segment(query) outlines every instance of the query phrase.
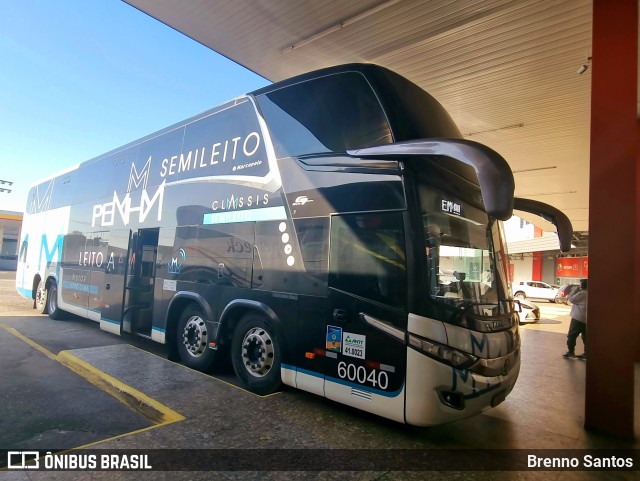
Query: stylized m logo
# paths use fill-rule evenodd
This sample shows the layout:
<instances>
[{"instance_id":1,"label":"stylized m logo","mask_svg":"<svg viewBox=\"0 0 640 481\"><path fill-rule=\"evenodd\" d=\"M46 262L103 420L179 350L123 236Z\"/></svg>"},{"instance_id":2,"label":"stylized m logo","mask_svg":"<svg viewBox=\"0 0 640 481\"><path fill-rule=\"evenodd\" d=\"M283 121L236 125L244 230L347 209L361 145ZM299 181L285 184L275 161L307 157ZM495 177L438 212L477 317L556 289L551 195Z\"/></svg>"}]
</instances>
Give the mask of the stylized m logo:
<instances>
[{"instance_id":1,"label":"stylized m logo","mask_svg":"<svg viewBox=\"0 0 640 481\"><path fill-rule=\"evenodd\" d=\"M142 170L139 174L136 168L135 163L132 163L130 174L129 182L127 192L131 192L133 188L134 189L140 188L142 184L142 189L146 189L148 181L150 171L151 159L152 157L150 156L142 169Z\"/></svg>"},{"instance_id":2,"label":"stylized m logo","mask_svg":"<svg viewBox=\"0 0 640 481\"><path fill-rule=\"evenodd\" d=\"M46 266L49 267L53 261L54 256L57 252L57 262L61 261L62 254L63 240L63 235L58 235L54 244L50 250L48 244L47 236L43 234L42 239L40 252L38 260L38 270L40 270L42 260L43 252L46 260Z\"/></svg>"},{"instance_id":3,"label":"stylized m logo","mask_svg":"<svg viewBox=\"0 0 640 481\"><path fill-rule=\"evenodd\" d=\"M48 210L50 203L55 179L51 179L48 184L42 184L35 187L33 195L28 211L31 214L37 213ZM45 192L41 192L42 189Z\"/></svg>"}]
</instances>

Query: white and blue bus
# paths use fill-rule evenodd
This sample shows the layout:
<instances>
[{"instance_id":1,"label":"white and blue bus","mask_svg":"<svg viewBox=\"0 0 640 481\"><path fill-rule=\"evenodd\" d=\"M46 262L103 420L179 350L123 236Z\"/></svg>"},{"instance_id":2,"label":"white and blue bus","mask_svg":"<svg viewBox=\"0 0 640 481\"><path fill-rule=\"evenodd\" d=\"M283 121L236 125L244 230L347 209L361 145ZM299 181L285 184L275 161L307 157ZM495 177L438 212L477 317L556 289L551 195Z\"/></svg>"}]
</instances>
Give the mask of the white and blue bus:
<instances>
[{"instance_id":1,"label":"white and blue bus","mask_svg":"<svg viewBox=\"0 0 640 481\"><path fill-rule=\"evenodd\" d=\"M514 207L536 213L556 223L563 248L570 244L571 228L565 215L542 203L515 199L513 175L506 161L490 148L464 139L446 111L430 95L398 74L374 65L350 64L313 72L265 87L38 182L30 191L23 223L16 282L18 291L54 320L70 313L99 322L101 328L115 334L130 333L168 344L170 354L194 369L209 370L229 355L240 384L259 395L274 392L283 383L401 422L417 425L431 425L463 418L500 403L513 387L521 365L517 305L511 298L506 248L500 221L510 219Z\"/></svg>"}]
</instances>

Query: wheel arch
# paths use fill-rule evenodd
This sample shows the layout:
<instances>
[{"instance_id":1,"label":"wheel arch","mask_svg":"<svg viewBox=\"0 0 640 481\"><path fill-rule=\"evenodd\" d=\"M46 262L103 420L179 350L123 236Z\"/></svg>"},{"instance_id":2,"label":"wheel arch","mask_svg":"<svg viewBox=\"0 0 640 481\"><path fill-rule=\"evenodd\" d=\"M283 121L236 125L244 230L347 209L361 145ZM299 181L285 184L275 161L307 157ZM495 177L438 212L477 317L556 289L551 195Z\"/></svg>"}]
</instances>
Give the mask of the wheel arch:
<instances>
[{"instance_id":1,"label":"wheel arch","mask_svg":"<svg viewBox=\"0 0 640 481\"><path fill-rule=\"evenodd\" d=\"M179 359L176 343L176 332L179 319L181 314L187 306L194 304L201 308L204 312L210 324L214 324L214 314L210 305L202 295L188 291L178 291L170 301L167 309L167 313L165 327L166 334L165 339L169 347L169 359L174 360Z\"/></svg>"},{"instance_id":2,"label":"wheel arch","mask_svg":"<svg viewBox=\"0 0 640 481\"><path fill-rule=\"evenodd\" d=\"M31 297L34 301L35 300L37 295L37 290L41 280L42 279L39 273L36 273L33 279L32 288L32 292ZM46 289L48 283L44 285Z\"/></svg>"},{"instance_id":3,"label":"wheel arch","mask_svg":"<svg viewBox=\"0 0 640 481\"><path fill-rule=\"evenodd\" d=\"M263 315L273 325L281 345L286 342L282 330L282 322L274 311L267 305L258 301L246 299L234 299L224 308L220 316L220 327L218 333L218 341L224 344L229 344L233 335L235 327L242 317L248 313L253 312Z\"/></svg>"},{"instance_id":4,"label":"wheel arch","mask_svg":"<svg viewBox=\"0 0 640 481\"><path fill-rule=\"evenodd\" d=\"M42 279L41 273L36 273L33 279L32 290L32 299L35 300L37 291L39 284ZM50 286L52 281L56 282L58 284L57 276L53 273L45 274L43 275L46 277L45 284L45 289L48 290Z\"/></svg>"}]
</instances>

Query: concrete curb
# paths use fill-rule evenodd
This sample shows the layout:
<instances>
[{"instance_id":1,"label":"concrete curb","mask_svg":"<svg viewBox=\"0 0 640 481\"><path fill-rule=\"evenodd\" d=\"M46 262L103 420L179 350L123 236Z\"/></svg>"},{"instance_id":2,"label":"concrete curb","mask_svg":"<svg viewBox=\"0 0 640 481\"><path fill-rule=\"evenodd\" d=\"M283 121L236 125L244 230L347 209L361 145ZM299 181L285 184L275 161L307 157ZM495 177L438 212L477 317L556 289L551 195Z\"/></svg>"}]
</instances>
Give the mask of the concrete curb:
<instances>
[{"instance_id":1,"label":"concrete curb","mask_svg":"<svg viewBox=\"0 0 640 481\"><path fill-rule=\"evenodd\" d=\"M89 364L67 351L61 351L57 356L57 360L62 364L82 377L95 386L106 392L146 418L151 422L157 425L165 425L184 420L185 417L143 393L109 375Z\"/></svg>"}]
</instances>

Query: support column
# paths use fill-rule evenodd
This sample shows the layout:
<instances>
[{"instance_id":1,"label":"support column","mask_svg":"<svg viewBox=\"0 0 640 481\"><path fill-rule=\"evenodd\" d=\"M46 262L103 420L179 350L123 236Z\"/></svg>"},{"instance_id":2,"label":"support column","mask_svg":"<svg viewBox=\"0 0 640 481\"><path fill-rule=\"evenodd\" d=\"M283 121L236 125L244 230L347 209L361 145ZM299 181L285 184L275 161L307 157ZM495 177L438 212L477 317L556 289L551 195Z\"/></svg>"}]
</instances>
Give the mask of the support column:
<instances>
[{"instance_id":1,"label":"support column","mask_svg":"<svg viewBox=\"0 0 640 481\"><path fill-rule=\"evenodd\" d=\"M633 438L634 394L634 363L638 349L637 340L639 316L637 299L640 285L637 258L639 240L637 227L638 209L637 86L638 0L593 0L593 15L590 177L588 351L586 374L585 428L625 438ZM616 290L616 300L611 297L611 288Z\"/></svg>"},{"instance_id":2,"label":"support column","mask_svg":"<svg viewBox=\"0 0 640 481\"><path fill-rule=\"evenodd\" d=\"M640 288L640 119L638 118L636 136L637 141L636 174L636 235L635 239L636 247L635 251L636 255L636 262L635 266L636 278L636 294ZM636 362L640 362L640 295L635 295L635 311L636 329L635 333L636 345L636 354L635 358ZM635 426L640 425L640 412L636 412ZM640 432L636 431L636 437L640 437ZM640 383L640 379L636 379L636 383Z\"/></svg>"}]
</instances>

